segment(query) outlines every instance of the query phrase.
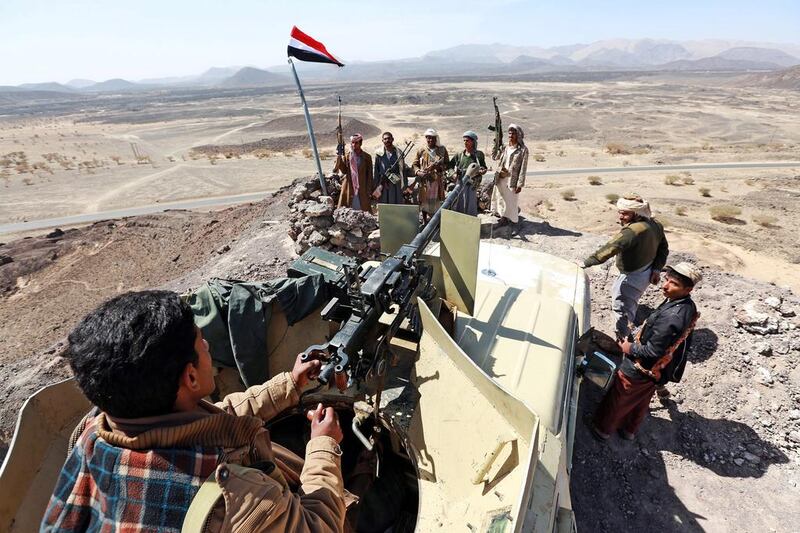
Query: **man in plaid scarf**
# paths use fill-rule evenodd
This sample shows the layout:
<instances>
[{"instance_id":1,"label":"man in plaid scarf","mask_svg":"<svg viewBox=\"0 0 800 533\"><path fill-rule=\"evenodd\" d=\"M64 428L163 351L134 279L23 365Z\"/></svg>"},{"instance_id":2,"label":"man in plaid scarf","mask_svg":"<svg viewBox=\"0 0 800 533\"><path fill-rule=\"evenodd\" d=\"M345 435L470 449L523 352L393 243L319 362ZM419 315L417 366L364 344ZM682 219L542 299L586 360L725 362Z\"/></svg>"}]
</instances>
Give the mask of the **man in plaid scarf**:
<instances>
[{"instance_id":1,"label":"man in plaid scarf","mask_svg":"<svg viewBox=\"0 0 800 533\"><path fill-rule=\"evenodd\" d=\"M333 408L310 410L311 438L307 444L305 461L284 448L271 443L264 422L299 402L298 391L319 371L320 361L301 362L299 358L291 372L280 374L264 384L227 397L216 405L202 400L215 390L212 365L207 342L194 324L191 309L177 294L165 290L123 294L105 303L85 317L71 333L66 355L80 387L96 408L85 417L73 435L72 446L41 524L41 531L181 531L189 507L202 484L213 474L221 495L209 505L210 512L199 520L203 531L343 531L345 507L340 458L342 433Z\"/></svg>"}]
</instances>

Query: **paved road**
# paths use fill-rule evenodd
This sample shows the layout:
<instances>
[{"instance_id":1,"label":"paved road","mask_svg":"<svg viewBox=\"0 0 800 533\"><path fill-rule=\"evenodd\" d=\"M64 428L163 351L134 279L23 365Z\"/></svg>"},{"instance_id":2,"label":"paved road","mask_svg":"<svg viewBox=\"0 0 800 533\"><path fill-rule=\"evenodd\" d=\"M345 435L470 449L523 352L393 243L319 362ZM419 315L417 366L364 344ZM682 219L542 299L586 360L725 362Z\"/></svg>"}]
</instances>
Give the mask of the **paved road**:
<instances>
[{"instance_id":1,"label":"paved road","mask_svg":"<svg viewBox=\"0 0 800 533\"><path fill-rule=\"evenodd\" d=\"M795 168L800 168L800 161L790 161L788 162L758 162L724 163L695 164L675 165L630 166L622 167L597 167L577 169L555 169L528 171L525 176L569 175L578 174L616 173L625 172L670 171L694 170L741 169Z\"/></svg>"},{"instance_id":2,"label":"paved road","mask_svg":"<svg viewBox=\"0 0 800 533\"><path fill-rule=\"evenodd\" d=\"M0 235L57 227L67 227L102 220L161 212L170 209L187 209L210 208L262 200L272 191L262 191L246 194L193 200L171 203L162 203L139 207L69 216L49 219L44 219L0 225ZM643 166L605 167L535 170L527 172L527 176L542 176L657 171L740 169L800 168L800 161L790 161L788 162L754 162Z\"/></svg>"},{"instance_id":3,"label":"paved road","mask_svg":"<svg viewBox=\"0 0 800 533\"><path fill-rule=\"evenodd\" d=\"M263 191L259 192L229 196L199 199L172 203L160 203L146 206L99 212L48 219L44 219L0 225L0 235L57 227L65 227L89 223L101 220L116 219L124 217L156 213L173 209L194 209L220 207L235 204L260 201L273 191Z\"/></svg>"}]
</instances>

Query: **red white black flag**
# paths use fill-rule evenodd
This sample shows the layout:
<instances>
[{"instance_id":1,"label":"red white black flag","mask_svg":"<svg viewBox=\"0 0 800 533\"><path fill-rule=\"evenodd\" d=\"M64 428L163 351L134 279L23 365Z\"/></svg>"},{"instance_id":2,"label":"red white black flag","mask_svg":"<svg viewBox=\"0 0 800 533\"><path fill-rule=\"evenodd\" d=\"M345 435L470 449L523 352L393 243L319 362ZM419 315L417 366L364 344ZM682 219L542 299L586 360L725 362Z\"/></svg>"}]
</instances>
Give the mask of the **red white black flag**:
<instances>
[{"instance_id":1,"label":"red white black flag","mask_svg":"<svg viewBox=\"0 0 800 533\"><path fill-rule=\"evenodd\" d=\"M302 61L325 63L334 64L343 67L344 65L331 54L327 50L323 44L315 40L294 26L290 34L290 38L287 51L289 57L294 57Z\"/></svg>"}]
</instances>

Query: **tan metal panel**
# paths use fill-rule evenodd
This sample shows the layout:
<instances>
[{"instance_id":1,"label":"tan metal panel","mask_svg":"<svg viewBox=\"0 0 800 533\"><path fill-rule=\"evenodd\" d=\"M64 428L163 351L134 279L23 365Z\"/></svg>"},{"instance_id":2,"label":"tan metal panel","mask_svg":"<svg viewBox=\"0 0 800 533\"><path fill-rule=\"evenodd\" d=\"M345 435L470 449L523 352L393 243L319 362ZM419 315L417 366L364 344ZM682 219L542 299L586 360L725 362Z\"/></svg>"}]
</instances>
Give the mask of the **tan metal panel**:
<instances>
[{"instance_id":1,"label":"tan metal panel","mask_svg":"<svg viewBox=\"0 0 800 533\"><path fill-rule=\"evenodd\" d=\"M410 243L419 231L419 207L415 205L389 204L378 204L378 211L380 234L381 254L392 255L404 244Z\"/></svg>"},{"instance_id":2,"label":"tan metal panel","mask_svg":"<svg viewBox=\"0 0 800 533\"><path fill-rule=\"evenodd\" d=\"M441 221L441 258L444 275L445 299L456 305L460 312L472 315L474 310L480 239L480 219L450 210L443 210Z\"/></svg>"},{"instance_id":3,"label":"tan metal panel","mask_svg":"<svg viewBox=\"0 0 800 533\"><path fill-rule=\"evenodd\" d=\"M61 468L66 458L69 437L79 421L90 409L91 405L81 392L72 378L41 389L28 399L22 407L10 448L0 471L0 531L15 532L37 531Z\"/></svg>"},{"instance_id":4,"label":"tan metal panel","mask_svg":"<svg viewBox=\"0 0 800 533\"><path fill-rule=\"evenodd\" d=\"M537 417L522 403L486 376L460 349L423 302L419 302L424 331L412 381L421 396L409 427L408 435L420 478L420 505L417 524L417 531L486 531L489 524L509 516L513 531L519 531L525 515L538 455L536 439L539 428Z\"/></svg>"}]
</instances>

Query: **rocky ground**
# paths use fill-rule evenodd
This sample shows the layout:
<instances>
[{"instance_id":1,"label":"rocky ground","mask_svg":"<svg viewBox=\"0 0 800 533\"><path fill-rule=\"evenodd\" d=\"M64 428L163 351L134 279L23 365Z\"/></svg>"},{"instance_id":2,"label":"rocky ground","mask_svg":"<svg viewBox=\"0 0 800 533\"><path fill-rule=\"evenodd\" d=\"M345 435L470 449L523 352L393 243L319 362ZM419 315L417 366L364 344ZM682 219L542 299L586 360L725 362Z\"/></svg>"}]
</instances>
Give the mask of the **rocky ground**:
<instances>
[{"instance_id":1,"label":"rocky ground","mask_svg":"<svg viewBox=\"0 0 800 533\"><path fill-rule=\"evenodd\" d=\"M788 289L735 276L708 265L695 297L703 314L683 383L670 386L674 396L664 407L654 401L652 414L635 443L614 438L609 444L594 441L583 424L579 424L575 449L572 490L579 531L791 531L800 521L796 503L800 497L800 368L799 298ZM0 420L0 438L7 444L21 402L36 389L69 374L58 354L61 341L78 318L101 301L123 290L161 286L184 291L213 276L243 279L264 279L280 275L294 254L296 244L287 237L292 227L288 205L295 187L288 187L265 201L210 213L175 212L99 223L80 229L0 245L0 398L4 399ZM606 236L583 234L531 218L522 220L517 232L493 232L490 238L575 259L588 255ZM601 329L610 330L608 295L615 273L603 265L587 271L592 281L593 323ZM580 403L580 416L592 413L599 393L585 384ZM643 299L643 312L659 303L659 291L652 287ZM695 259L676 252L674 259Z\"/></svg>"}]
</instances>

